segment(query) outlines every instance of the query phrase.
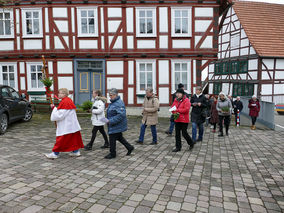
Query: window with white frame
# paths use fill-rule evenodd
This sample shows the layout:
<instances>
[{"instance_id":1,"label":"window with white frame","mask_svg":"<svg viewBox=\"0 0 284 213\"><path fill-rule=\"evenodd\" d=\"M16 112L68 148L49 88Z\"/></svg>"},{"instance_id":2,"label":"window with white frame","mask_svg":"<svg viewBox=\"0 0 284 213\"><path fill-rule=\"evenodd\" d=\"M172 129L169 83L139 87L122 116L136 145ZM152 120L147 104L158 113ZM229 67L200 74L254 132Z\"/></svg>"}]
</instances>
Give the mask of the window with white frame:
<instances>
[{"instance_id":1,"label":"window with white frame","mask_svg":"<svg viewBox=\"0 0 284 213\"><path fill-rule=\"evenodd\" d=\"M172 61L172 86L173 90L172 92L176 91L178 88L178 84L182 83L184 86L184 90L188 92L191 90L190 85L191 82L190 81L191 74L190 63L189 61Z\"/></svg>"},{"instance_id":2,"label":"window with white frame","mask_svg":"<svg viewBox=\"0 0 284 213\"><path fill-rule=\"evenodd\" d=\"M14 64L0 64L0 84L6 85L17 89L17 76L16 65Z\"/></svg>"},{"instance_id":3,"label":"window with white frame","mask_svg":"<svg viewBox=\"0 0 284 213\"><path fill-rule=\"evenodd\" d=\"M192 20L191 15L191 8L172 8L172 31L172 36L179 37L190 37L191 35Z\"/></svg>"},{"instance_id":4,"label":"window with white frame","mask_svg":"<svg viewBox=\"0 0 284 213\"><path fill-rule=\"evenodd\" d=\"M2 9L2 11L0 8L0 38L13 37L13 12L10 10L6 10Z\"/></svg>"},{"instance_id":5,"label":"window with white frame","mask_svg":"<svg viewBox=\"0 0 284 213\"><path fill-rule=\"evenodd\" d=\"M155 91L155 62L153 61L138 61L137 64L137 93L144 94L146 89L149 87L153 88Z\"/></svg>"},{"instance_id":6,"label":"window with white frame","mask_svg":"<svg viewBox=\"0 0 284 213\"><path fill-rule=\"evenodd\" d=\"M22 10L23 24L23 33L24 37L41 37L42 35L42 13L41 9L24 9Z\"/></svg>"},{"instance_id":7,"label":"window with white frame","mask_svg":"<svg viewBox=\"0 0 284 213\"><path fill-rule=\"evenodd\" d=\"M136 11L136 23L137 31L136 36L139 37L155 37L156 35L156 9L154 8L137 8Z\"/></svg>"},{"instance_id":8,"label":"window with white frame","mask_svg":"<svg viewBox=\"0 0 284 213\"><path fill-rule=\"evenodd\" d=\"M98 29L97 12L97 8L78 8L78 32L79 36L84 37L84 36L87 37L98 36Z\"/></svg>"},{"instance_id":9,"label":"window with white frame","mask_svg":"<svg viewBox=\"0 0 284 213\"><path fill-rule=\"evenodd\" d=\"M38 63L33 64L31 63L32 64L27 64L28 72L28 89L32 91L41 91L44 87L43 83L41 82L42 76L42 64Z\"/></svg>"}]
</instances>

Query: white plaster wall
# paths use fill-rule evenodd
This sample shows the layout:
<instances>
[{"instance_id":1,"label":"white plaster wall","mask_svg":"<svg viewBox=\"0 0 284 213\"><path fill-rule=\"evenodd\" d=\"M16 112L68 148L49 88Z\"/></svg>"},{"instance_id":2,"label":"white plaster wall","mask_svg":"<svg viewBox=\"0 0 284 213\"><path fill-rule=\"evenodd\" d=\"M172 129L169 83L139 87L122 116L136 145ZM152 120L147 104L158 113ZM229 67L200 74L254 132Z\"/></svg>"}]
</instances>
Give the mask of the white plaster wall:
<instances>
[{"instance_id":1,"label":"white plaster wall","mask_svg":"<svg viewBox=\"0 0 284 213\"><path fill-rule=\"evenodd\" d=\"M222 91L227 95L229 92L229 83L223 83L222 86Z\"/></svg>"},{"instance_id":2,"label":"white plaster wall","mask_svg":"<svg viewBox=\"0 0 284 213\"><path fill-rule=\"evenodd\" d=\"M280 84L275 84L274 87L274 94L284 94L284 83Z\"/></svg>"},{"instance_id":3,"label":"white plaster wall","mask_svg":"<svg viewBox=\"0 0 284 213\"><path fill-rule=\"evenodd\" d=\"M73 72L73 62L71 61L58 61L57 64L57 70L58 74L72 74Z\"/></svg>"},{"instance_id":4,"label":"white plaster wall","mask_svg":"<svg viewBox=\"0 0 284 213\"><path fill-rule=\"evenodd\" d=\"M129 49L133 49L134 47L134 40L133 36L127 36L127 48Z\"/></svg>"},{"instance_id":5,"label":"white plaster wall","mask_svg":"<svg viewBox=\"0 0 284 213\"><path fill-rule=\"evenodd\" d=\"M20 67L20 73L23 74L25 73L25 63L23 62L21 62L19 63Z\"/></svg>"},{"instance_id":6,"label":"white plaster wall","mask_svg":"<svg viewBox=\"0 0 284 213\"><path fill-rule=\"evenodd\" d=\"M213 94L213 83L209 83L209 94Z\"/></svg>"},{"instance_id":7,"label":"white plaster wall","mask_svg":"<svg viewBox=\"0 0 284 213\"><path fill-rule=\"evenodd\" d=\"M53 12L53 17L67 17L67 8L65 7L59 7L61 8L57 7L54 7L52 8Z\"/></svg>"},{"instance_id":8,"label":"white plaster wall","mask_svg":"<svg viewBox=\"0 0 284 213\"><path fill-rule=\"evenodd\" d=\"M213 36L207 36L205 40L203 42L200 48L213 48Z\"/></svg>"},{"instance_id":9,"label":"white plaster wall","mask_svg":"<svg viewBox=\"0 0 284 213\"><path fill-rule=\"evenodd\" d=\"M122 12L121 8L108 8L108 17L121 17L122 16Z\"/></svg>"},{"instance_id":10,"label":"white plaster wall","mask_svg":"<svg viewBox=\"0 0 284 213\"><path fill-rule=\"evenodd\" d=\"M116 32L121 22L122 21L108 21L108 28L109 32Z\"/></svg>"},{"instance_id":11,"label":"white plaster wall","mask_svg":"<svg viewBox=\"0 0 284 213\"><path fill-rule=\"evenodd\" d=\"M107 74L117 74L119 75L124 73L124 65L123 61L107 61Z\"/></svg>"},{"instance_id":12,"label":"white plaster wall","mask_svg":"<svg viewBox=\"0 0 284 213\"><path fill-rule=\"evenodd\" d=\"M252 80L257 80L257 72L249 72L249 73L252 78Z\"/></svg>"},{"instance_id":13,"label":"white plaster wall","mask_svg":"<svg viewBox=\"0 0 284 213\"><path fill-rule=\"evenodd\" d=\"M20 86L21 90L26 90L26 88L25 77L20 77Z\"/></svg>"},{"instance_id":14,"label":"white plaster wall","mask_svg":"<svg viewBox=\"0 0 284 213\"><path fill-rule=\"evenodd\" d=\"M160 23L159 28L160 32L168 32L168 8L166 7L160 7L159 10Z\"/></svg>"},{"instance_id":15,"label":"white plaster wall","mask_svg":"<svg viewBox=\"0 0 284 213\"><path fill-rule=\"evenodd\" d=\"M127 8L126 11L126 15L127 27L126 25L127 29L127 32L133 32L133 24L134 26L133 21L133 8Z\"/></svg>"},{"instance_id":16,"label":"white plaster wall","mask_svg":"<svg viewBox=\"0 0 284 213\"><path fill-rule=\"evenodd\" d=\"M42 40L39 40L36 39L32 40L24 40L24 49L29 50L38 49L42 49Z\"/></svg>"},{"instance_id":17,"label":"white plaster wall","mask_svg":"<svg viewBox=\"0 0 284 213\"><path fill-rule=\"evenodd\" d=\"M271 95L272 93L272 84L262 84L261 87L261 94L264 95Z\"/></svg>"},{"instance_id":18,"label":"white plaster wall","mask_svg":"<svg viewBox=\"0 0 284 213\"><path fill-rule=\"evenodd\" d=\"M249 60L248 63L248 70L257 70L258 68L257 69L258 65L258 59L251 59L253 60Z\"/></svg>"},{"instance_id":19,"label":"white plaster wall","mask_svg":"<svg viewBox=\"0 0 284 213\"><path fill-rule=\"evenodd\" d=\"M212 21L210 20L198 20L196 21L195 22L195 32L205 32L208 28Z\"/></svg>"},{"instance_id":20,"label":"white plaster wall","mask_svg":"<svg viewBox=\"0 0 284 213\"><path fill-rule=\"evenodd\" d=\"M48 35L44 38L46 38L46 49L50 49L50 37Z\"/></svg>"},{"instance_id":21,"label":"white plaster wall","mask_svg":"<svg viewBox=\"0 0 284 213\"><path fill-rule=\"evenodd\" d=\"M58 88L67 88L69 90L73 91L73 77L58 77Z\"/></svg>"},{"instance_id":22,"label":"white plaster wall","mask_svg":"<svg viewBox=\"0 0 284 213\"><path fill-rule=\"evenodd\" d=\"M274 59L264 59L262 60L263 64L265 64L265 66L263 65L262 64L262 69L265 70L266 68L264 67L266 66L269 70L273 70L274 68Z\"/></svg>"},{"instance_id":23,"label":"white plaster wall","mask_svg":"<svg viewBox=\"0 0 284 213\"><path fill-rule=\"evenodd\" d=\"M156 45L155 40L138 40L137 43L137 47L140 49L151 49L156 48Z\"/></svg>"},{"instance_id":24,"label":"white plaster wall","mask_svg":"<svg viewBox=\"0 0 284 213\"><path fill-rule=\"evenodd\" d=\"M275 79L284 79L284 71L276 71L275 74Z\"/></svg>"},{"instance_id":25,"label":"white plaster wall","mask_svg":"<svg viewBox=\"0 0 284 213\"><path fill-rule=\"evenodd\" d=\"M168 36L160 36L160 41L159 42L160 48L161 48L164 49L162 48L167 49L168 47Z\"/></svg>"},{"instance_id":26,"label":"white plaster wall","mask_svg":"<svg viewBox=\"0 0 284 213\"><path fill-rule=\"evenodd\" d=\"M128 88L128 104L134 104L134 88Z\"/></svg>"},{"instance_id":27,"label":"white plaster wall","mask_svg":"<svg viewBox=\"0 0 284 213\"><path fill-rule=\"evenodd\" d=\"M55 36L54 39L54 43L55 49L64 49L64 47L61 41L58 36Z\"/></svg>"},{"instance_id":28,"label":"white plaster wall","mask_svg":"<svg viewBox=\"0 0 284 213\"><path fill-rule=\"evenodd\" d=\"M276 69L280 69L284 70L284 59L276 59Z\"/></svg>"},{"instance_id":29,"label":"white plaster wall","mask_svg":"<svg viewBox=\"0 0 284 213\"><path fill-rule=\"evenodd\" d=\"M123 45L122 36L118 36L116 41L115 42L113 49L122 49Z\"/></svg>"},{"instance_id":30,"label":"white plaster wall","mask_svg":"<svg viewBox=\"0 0 284 213\"><path fill-rule=\"evenodd\" d=\"M275 104L284 103L284 96L274 96L274 102Z\"/></svg>"},{"instance_id":31,"label":"white plaster wall","mask_svg":"<svg viewBox=\"0 0 284 213\"><path fill-rule=\"evenodd\" d=\"M97 45L97 40L79 40L79 48L82 49L97 49L98 45L97 47L98 43Z\"/></svg>"},{"instance_id":32,"label":"white plaster wall","mask_svg":"<svg viewBox=\"0 0 284 213\"><path fill-rule=\"evenodd\" d=\"M121 90L119 89L123 89L123 78L121 77L112 78L114 77L108 77L107 80L107 89L115 88Z\"/></svg>"},{"instance_id":33,"label":"white plaster wall","mask_svg":"<svg viewBox=\"0 0 284 213\"><path fill-rule=\"evenodd\" d=\"M48 61L48 68L49 74L53 74L53 61Z\"/></svg>"},{"instance_id":34,"label":"white plaster wall","mask_svg":"<svg viewBox=\"0 0 284 213\"><path fill-rule=\"evenodd\" d=\"M198 17L213 17L213 8L200 7L196 7L195 10L195 16Z\"/></svg>"},{"instance_id":35,"label":"white plaster wall","mask_svg":"<svg viewBox=\"0 0 284 213\"><path fill-rule=\"evenodd\" d=\"M169 89L167 86L166 88L160 87L159 90L159 98L160 104L169 104Z\"/></svg>"},{"instance_id":36,"label":"white plaster wall","mask_svg":"<svg viewBox=\"0 0 284 213\"><path fill-rule=\"evenodd\" d=\"M68 32L68 21L60 21L56 20L54 21L60 32Z\"/></svg>"},{"instance_id":37,"label":"white plaster wall","mask_svg":"<svg viewBox=\"0 0 284 213\"><path fill-rule=\"evenodd\" d=\"M172 40L172 47L175 48L190 48L191 42L191 40Z\"/></svg>"},{"instance_id":38,"label":"white plaster wall","mask_svg":"<svg viewBox=\"0 0 284 213\"><path fill-rule=\"evenodd\" d=\"M159 69L158 67L159 71L159 84L169 84L169 61L167 60L159 60L158 63Z\"/></svg>"},{"instance_id":39,"label":"white plaster wall","mask_svg":"<svg viewBox=\"0 0 284 213\"><path fill-rule=\"evenodd\" d=\"M134 83L134 61L128 61L128 83L129 85L133 85Z\"/></svg>"}]
</instances>

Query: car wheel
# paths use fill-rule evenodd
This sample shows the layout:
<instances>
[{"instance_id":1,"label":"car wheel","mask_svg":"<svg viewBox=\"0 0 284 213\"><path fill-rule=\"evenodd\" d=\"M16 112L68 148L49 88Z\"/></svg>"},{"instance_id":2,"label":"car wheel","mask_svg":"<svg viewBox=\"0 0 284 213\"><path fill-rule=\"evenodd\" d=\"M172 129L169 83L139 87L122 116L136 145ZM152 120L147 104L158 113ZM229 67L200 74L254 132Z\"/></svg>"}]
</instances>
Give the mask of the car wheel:
<instances>
[{"instance_id":1,"label":"car wheel","mask_svg":"<svg viewBox=\"0 0 284 213\"><path fill-rule=\"evenodd\" d=\"M0 115L0 134L4 134L6 131L8 127L8 118L7 114L3 113L5 114Z\"/></svg>"},{"instance_id":2,"label":"car wheel","mask_svg":"<svg viewBox=\"0 0 284 213\"><path fill-rule=\"evenodd\" d=\"M30 121L33 115L32 109L31 108L27 108L26 112L25 113L24 119L23 120L27 122Z\"/></svg>"}]
</instances>

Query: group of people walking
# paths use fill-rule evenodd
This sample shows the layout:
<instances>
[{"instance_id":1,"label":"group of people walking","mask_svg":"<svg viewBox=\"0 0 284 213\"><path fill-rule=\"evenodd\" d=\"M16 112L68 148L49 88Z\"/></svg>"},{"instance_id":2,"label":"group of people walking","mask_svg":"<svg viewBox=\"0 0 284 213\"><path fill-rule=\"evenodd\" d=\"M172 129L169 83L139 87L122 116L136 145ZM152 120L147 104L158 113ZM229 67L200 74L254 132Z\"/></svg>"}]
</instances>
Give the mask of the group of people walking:
<instances>
[{"instance_id":1,"label":"group of people walking","mask_svg":"<svg viewBox=\"0 0 284 213\"><path fill-rule=\"evenodd\" d=\"M56 121L56 142L51 153L46 155L47 158L58 158L60 152L70 152L70 156L80 156L79 149L83 148L87 151L91 151L98 131L101 133L104 139L104 145L100 147L103 149L109 148L110 152L105 158L110 159L116 157L116 140L124 145L127 150L126 155L131 155L134 148L123 136L123 132L127 131L127 121L125 105L118 94L118 90L114 88L109 90L110 103L106 111L105 117L105 107L107 100L102 94L100 90L93 90L93 105L91 111L92 114L91 119L93 127L91 140L88 144L84 146L80 132L81 128L76 115L76 107L73 102L68 96L69 92L64 88L59 90L59 97L61 100L58 107L51 105L52 110L51 121ZM184 84L179 84L177 89L173 96L173 102L169 111L171 111L170 126L166 133L171 136L175 127L175 148L172 152L180 152L182 147L181 134L189 146L189 150L192 150L196 142L202 142L204 131L204 123L208 124L210 122L213 128L213 132L216 132L217 123L219 125L219 137L224 136L223 130L225 126L225 133L228 137L232 112L234 112L236 119L236 123L239 122L239 114L244 108L239 96L234 102L222 92L217 96L210 96L202 94L202 87L197 87L194 95L190 98L188 94L184 91ZM156 125L158 124L158 114L160 107L159 99L155 95L152 88L147 88L145 92L146 93L143 104L142 115L142 123L140 127L140 132L137 144L144 144L144 137L147 126L150 126L152 137L152 141L149 145L157 145L158 141ZM254 95L249 102L250 114L252 121L251 129L255 129L255 124L260 108L259 102ZM192 124L192 139L187 131L190 120ZM104 128L107 123L109 138Z\"/></svg>"}]
</instances>

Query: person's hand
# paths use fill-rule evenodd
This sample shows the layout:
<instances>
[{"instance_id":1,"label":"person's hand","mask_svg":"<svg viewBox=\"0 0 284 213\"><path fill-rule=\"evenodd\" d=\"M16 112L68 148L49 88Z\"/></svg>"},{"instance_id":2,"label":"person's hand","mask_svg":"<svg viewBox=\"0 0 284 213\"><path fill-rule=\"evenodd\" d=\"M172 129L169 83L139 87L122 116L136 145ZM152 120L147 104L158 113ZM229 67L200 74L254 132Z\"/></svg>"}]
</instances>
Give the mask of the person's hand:
<instances>
[{"instance_id":1,"label":"person's hand","mask_svg":"<svg viewBox=\"0 0 284 213\"><path fill-rule=\"evenodd\" d=\"M201 103L196 104L199 106L201 106Z\"/></svg>"},{"instance_id":2,"label":"person's hand","mask_svg":"<svg viewBox=\"0 0 284 213\"><path fill-rule=\"evenodd\" d=\"M53 108L56 106L54 104L50 104L50 107Z\"/></svg>"}]
</instances>

